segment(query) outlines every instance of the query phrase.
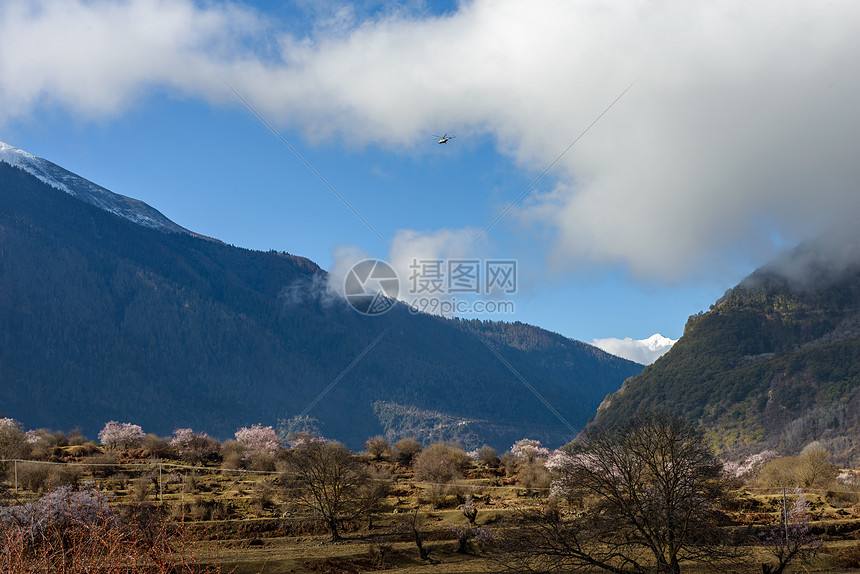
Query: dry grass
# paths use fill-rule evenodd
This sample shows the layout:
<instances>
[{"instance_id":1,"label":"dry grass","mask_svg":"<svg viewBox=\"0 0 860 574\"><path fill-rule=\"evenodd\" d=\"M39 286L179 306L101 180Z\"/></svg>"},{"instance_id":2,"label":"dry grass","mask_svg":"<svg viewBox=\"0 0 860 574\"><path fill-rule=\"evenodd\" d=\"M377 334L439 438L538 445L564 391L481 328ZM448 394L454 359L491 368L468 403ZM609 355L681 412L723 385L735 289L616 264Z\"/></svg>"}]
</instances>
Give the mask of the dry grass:
<instances>
[{"instance_id":1,"label":"dry grass","mask_svg":"<svg viewBox=\"0 0 860 574\"><path fill-rule=\"evenodd\" d=\"M112 494L112 507L144 509L122 515L126 528L117 528L107 519L54 532L35 544L22 529L8 528L0 532L0 572L37 572L123 574L132 572L176 574L231 572L238 574L336 572L366 572L396 569L400 574L496 572L502 570L478 545L474 554L457 554L458 544L449 528L468 523L459 508L466 496L473 496L478 508L477 523L500 533L516 527L516 510L545 506L544 492L515 487L517 477L501 477L486 468L473 465L447 493L441 506L429 486L418 483L409 468L381 461L375 466L395 477L390 493L369 529L367 520L345 524L343 543L329 543L327 533L311 513L296 507L285 496L278 473L232 473L214 466L193 471L165 465L159 475L158 465L119 469L81 467L76 482ZM860 505L826 496L813 496L813 526L826 540L816 560L792 571L798 572L848 572L860 565ZM763 525L778 521L779 498L775 492L739 492L729 514L737 525ZM403 526L414 511L419 513L424 544L437 564L420 559L415 543ZM46 489L41 483L41 492L18 490L17 503L37 500ZM766 556L754 548L748 561L756 572ZM0 490L13 491L9 475ZM693 564L684 571L705 572ZM147 460L122 459L143 464Z\"/></svg>"}]
</instances>

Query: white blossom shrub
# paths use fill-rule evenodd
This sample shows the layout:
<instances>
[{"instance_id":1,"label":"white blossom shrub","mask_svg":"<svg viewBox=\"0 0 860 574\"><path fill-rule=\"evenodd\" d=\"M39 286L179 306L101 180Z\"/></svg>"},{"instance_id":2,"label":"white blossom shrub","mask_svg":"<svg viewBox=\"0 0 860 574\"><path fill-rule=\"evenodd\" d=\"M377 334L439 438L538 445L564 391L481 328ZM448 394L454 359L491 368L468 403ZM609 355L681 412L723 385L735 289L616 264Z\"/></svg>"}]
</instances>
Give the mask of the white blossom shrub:
<instances>
[{"instance_id":1,"label":"white blossom shrub","mask_svg":"<svg viewBox=\"0 0 860 574\"><path fill-rule=\"evenodd\" d=\"M727 478L739 480L749 480L757 476L759 472L765 464L780 457L778 452L771 450L766 450L750 456L740 462L726 462L723 466L723 473Z\"/></svg>"},{"instance_id":2,"label":"white blossom shrub","mask_svg":"<svg viewBox=\"0 0 860 574\"><path fill-rule=\"evenodd\" d=\"M853 471L847 470L839 473L834 480L841 486L855 491L860 489L860 478Z\"/></svg>"},{"instance_id":3,"label":"white blossom shrub","mask_svg":"<svg viewBox=\"0 0 860 574\"><path fill-rule=\"evenodd\" d=\"M25 441L29 444L36 444L42 442L44 438L41 434L34 430L29 430L25 432Z\"/></svg>"},{"instance_id":4,"label":"white blossom shrub","mask_svg":"<svg viewBox=\"0 0 860 574\"><path fill-rule=\"evenodd\" d=\"M101 444L112 449L125 449L136 448L142 445L146 435L139 425L128 423L120 423L116 421L109 421L99 433L98 437Z\"/></svg>"},{"instance_id":5,"label":"white blossom shrub","mask_svg":"<svg viewBox=\"0 0 860 574\"><path fill-rule=\"evenodd\" d=\"M514 443L511 449L511 453L519 459L529 462L533 462L540 458L547 458L550 454L550 450L542 446L539 440L528 439L524 438Z\"/></svg>"},{"instance_id":6,"label":"white blossom shrub","mask_svg":"<svg viewBox=\"0 0 860 574\"><path fill-rule=\"evenodd\" d=\"M22 529L31 540L45 540L53 533L66 533L75 528L85 528L92 525L119 524L117 515L110 507L108 499L96 490L75 490L72 486L66 485L53 490L37 501L9 507L0 507L0 524L5 530L14 526Z\"/></svg>"}]
</instances>

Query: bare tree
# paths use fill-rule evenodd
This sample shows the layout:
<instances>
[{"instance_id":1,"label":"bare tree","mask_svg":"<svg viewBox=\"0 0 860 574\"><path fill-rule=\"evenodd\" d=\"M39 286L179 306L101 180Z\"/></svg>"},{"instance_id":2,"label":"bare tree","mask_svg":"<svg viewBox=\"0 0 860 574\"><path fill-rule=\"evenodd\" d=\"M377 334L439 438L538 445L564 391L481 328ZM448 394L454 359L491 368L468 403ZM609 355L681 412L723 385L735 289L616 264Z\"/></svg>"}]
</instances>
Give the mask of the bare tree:
<instances>
[{"instance_id":1,"label":"bare tree","mask_svg":"<svg viewBox=\"0 0 860 574\"><path fill-rule=\"evenodd\" d=\"M284 482L286 490L296 503L318 512L330 531L332 541L341 540L340 528L343 521L355 519L373 510L387 493L387 482L372 477L368 469L349 449L339 442L307 441L289 452Z\"/></svg>"},{"instance_id":2,"label":"bare tree","mask_svg":"<svg viewBox=\"0 0 860 574\"><path fill-rule=\"evenodd\" d=\"M420 558L433 564L437 564L440 562L430 557L431 549L425 547L424 542L425 534L422 530L422 520L417 509L411 513L401 525L401 530L411 536L415 543Z\"/></svg>"},{"instance_id":3,"label":"bare tree","mask_svg":"<svg viewBox=\"0 0 860 574\"><path fill-rule=\"evenodd\" d=\"M554 465L558 478L554 485L556 492L577 505L575 515L562 518L557 512L525 517L519 532L499 542L501 551L520 571L567 572L599 569L617 573L656 571L679 573L681 561L713 562L727 558L731 551L724 545L723 516L715 506L723 492L719 462L692 426L681 418L661 412L637 417L628 423L608 428L597 428L581 435L568 449L568 455Z\"/></svg>"}]
</instances>

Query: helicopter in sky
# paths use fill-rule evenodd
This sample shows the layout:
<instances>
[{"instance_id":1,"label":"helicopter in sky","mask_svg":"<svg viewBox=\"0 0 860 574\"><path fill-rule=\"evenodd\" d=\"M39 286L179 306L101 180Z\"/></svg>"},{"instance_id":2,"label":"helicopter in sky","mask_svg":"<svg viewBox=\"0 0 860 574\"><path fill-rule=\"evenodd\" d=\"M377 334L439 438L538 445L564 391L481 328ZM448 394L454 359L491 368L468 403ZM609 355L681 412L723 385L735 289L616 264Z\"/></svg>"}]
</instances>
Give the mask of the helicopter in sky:
<instances>
[{"instance_id":1,"label":"helicopter in sky","mask_svg":"<svg viewBox=\"0 0 860 574\"><path fill-rule=\"evenodd\" d=\"M435 138L438 138L438 144L444 144L448 142L450 140L456 138L453 134L449 136L446 132L443 136L434 135Z\"/></svg>"}]
</instances>

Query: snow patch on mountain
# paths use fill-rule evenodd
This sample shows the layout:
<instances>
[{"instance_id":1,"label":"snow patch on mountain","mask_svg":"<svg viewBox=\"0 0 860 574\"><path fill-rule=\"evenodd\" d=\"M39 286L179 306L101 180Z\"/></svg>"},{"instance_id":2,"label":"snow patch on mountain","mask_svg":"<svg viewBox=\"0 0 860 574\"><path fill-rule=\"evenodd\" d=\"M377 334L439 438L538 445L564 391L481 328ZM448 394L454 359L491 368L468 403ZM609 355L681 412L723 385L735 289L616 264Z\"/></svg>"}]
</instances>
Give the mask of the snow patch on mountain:
<instances>
[{"instance_id":1,"label":"snow patch on mountain","mask_svg":"<svg viewBox=\"0 0 860 574\"><path fill-rule=\"evenodd\" d=\"M171 221L157 210L141 201L114 193L56 165L49 161L38 157L0 141L0 161L24 170L46 184L99 208L129 220L137 224L169 233L190 233L185 229Z\"/></svg>"},{"instance_id":2,"label":"snow patch on mountain","mask_svg":"<svg viewBox=\"0 0 860 574\"><path fill-rule=\"evenodd\" d=\"M646 339L634 340L629 337L622 339L614 338L594 339L592 344L609 353L645 365L649 365L668 351L677 341L663 336L658 333Z\"/></svg>"}]
</instances>

